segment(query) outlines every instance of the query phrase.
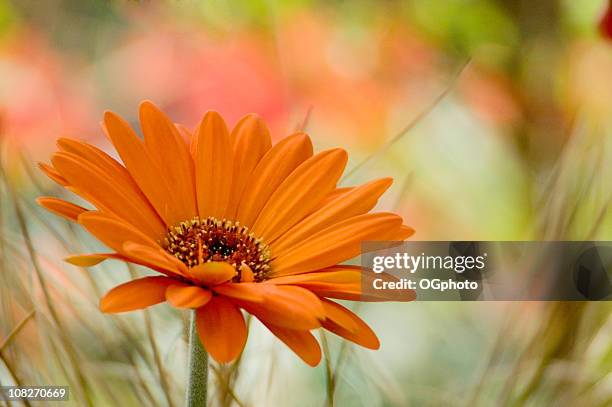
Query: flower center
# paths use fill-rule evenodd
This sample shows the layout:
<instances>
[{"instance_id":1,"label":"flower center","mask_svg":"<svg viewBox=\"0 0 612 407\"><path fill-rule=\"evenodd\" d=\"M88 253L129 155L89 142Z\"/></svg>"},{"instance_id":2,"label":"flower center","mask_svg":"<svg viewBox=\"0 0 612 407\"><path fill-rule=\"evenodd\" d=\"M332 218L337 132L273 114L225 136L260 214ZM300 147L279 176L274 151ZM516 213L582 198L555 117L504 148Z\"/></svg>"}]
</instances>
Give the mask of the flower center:
<instances>
[{"instance_id":1,"label":"flower center","mask_svg":"<svg viewBox=\"0 0 612 407\"><path fill-rule=\"evenodd\" d=\"M244 226L235 221L221 220L211 217L202 220L196 216L192 220L183 222L176 226L169 228L168 232L162 242L163 249L176 257L190 268L200 264L212 261L220 261L229 263L239 272L235 279L240 282L241 268L245 265L249 267L253 274L255 281L262 281L270 267L270 251L267 245L265 244Z\"/></svg>"}]
</instances>

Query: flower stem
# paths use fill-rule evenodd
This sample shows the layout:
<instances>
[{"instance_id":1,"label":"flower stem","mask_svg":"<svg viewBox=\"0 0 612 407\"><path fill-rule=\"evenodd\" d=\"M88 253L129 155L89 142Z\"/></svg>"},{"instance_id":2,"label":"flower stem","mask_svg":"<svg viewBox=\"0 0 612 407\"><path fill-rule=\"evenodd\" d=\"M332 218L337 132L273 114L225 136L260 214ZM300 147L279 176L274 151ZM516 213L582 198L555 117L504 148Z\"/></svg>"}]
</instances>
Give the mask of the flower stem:
<instances>
[{"instance_id":1,"label":"flower stem","mask_svg":"<svg viewBox=\"0 0 612 407\"><path fill-rule=\"evenodd\" d=\"M208 355L202 345L197 331L196 322L196 311L194 310L191 315L190 329L189 334L189 359L188 363L189 367L188 378L188 382L186 394L186 407L205 407L207 400L208 364Z\"/></svg>"}]
</instances>

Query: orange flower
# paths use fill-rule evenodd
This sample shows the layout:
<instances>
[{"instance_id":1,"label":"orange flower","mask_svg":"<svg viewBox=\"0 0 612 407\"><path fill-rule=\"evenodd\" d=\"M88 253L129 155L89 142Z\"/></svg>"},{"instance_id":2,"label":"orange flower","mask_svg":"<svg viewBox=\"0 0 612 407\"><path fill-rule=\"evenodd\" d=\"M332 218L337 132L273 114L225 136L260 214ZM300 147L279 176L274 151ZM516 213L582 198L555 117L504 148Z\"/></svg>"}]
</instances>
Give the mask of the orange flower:
<instances>
[{"instance_id":1,"label":"orange flower","mask_svg":"<svg viewBox=\"0 0 612 407\"><path fill-rule=\"evenodd\" d=\"M160 274L130 281L111 290L101 299L100 308L105 313L132 311L166 301L178 308L197 309L196 323L203 346L218 362L230 362L241 353L247 338L247 330L241 308L255 316L309 365L317 365L321 357L319 345L310 331L322 327L364 347L376 349L380 344L373 331L353 313L331 299L363 301L412 300L415 293L407 292L390 297L361 293L361 282L371 274L357 267L338 264L359 255L362 240L403 240L414 232L403 224L400 217L391 213L368 213L391 183L391 179L381 179L351 188L336 188L347 161L347 153L339 148L313 154L310 138L302 133L291 135L273 146L266 125L255 115L245 116L230 133L217 112L207 112L193 135L183 127L175 125L149 101L140 106L140 118L144 141L139 138L126 121L108 111L104 118L104 129L122 159L124 166L96 147L71 139L61 138L50 165L41 164L41 168L51 179L93 204L98 209L90 210L56 198L42 196L37 202L52 212L78 223L111 249L112 253L76 255L67 259L70 263L86 267L111 257L147 267Z\"/></svg>"}]
</instances>

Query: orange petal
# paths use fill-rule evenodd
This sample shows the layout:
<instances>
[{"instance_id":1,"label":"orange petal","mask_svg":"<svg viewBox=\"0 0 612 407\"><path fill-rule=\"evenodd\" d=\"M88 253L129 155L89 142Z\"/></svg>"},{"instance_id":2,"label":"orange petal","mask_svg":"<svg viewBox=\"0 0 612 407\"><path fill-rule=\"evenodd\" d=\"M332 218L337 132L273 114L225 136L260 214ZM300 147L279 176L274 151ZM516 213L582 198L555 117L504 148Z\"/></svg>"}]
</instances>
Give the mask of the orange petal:
<instances>
[{"instance_id":1,"label":"orange petal","mask_svg":"<svg viewBox=\"0 0 612 407\"><path fill-rule=\"evenodd\" d=\"M212 288L216 293L235 299L252 302L264 302L264 297L258 283L226 283L224 284L218 285Z\"/></svg>"},{"instance_id":2,"label":"orange petal","mask_svg":"<svg viewBox=\"0 0 612 407\"><path fill-rule=\"evenodd\" d=\"M304 362L313 367L318 365L321 359L321 352L319 344L311 333L306 330L295 330L276 326L264 323L267 328L301 358Z\"/></svg>"},{"instance_id":3,"label":"orange petal","mask_svg":"<svg viewBox=\"0 0 612 407\"><path fill-rule=\"evenodd\" d=\"M290 286L280 286L259 284L261 292L264 296L264 303L246 301L243 299L235 299L234 302L263 321L278 326L295 329L306 330L313 329L321 326L320 321L325 318L325 312L318 297L309 291L300 287Z\"/></svg>"},{"instance_id":4,"label":"orange petal","mask_svg":"<svg viewBox=\"0 0 612 407\"><path fill-rule=\"evenodd\" d=\"M312 212L317 211L331 202L335 200L339 197L349 192L354 189L356 188L354 187L338 187L340 188L336 188L326 196L317 204L313 210L314 211Z\"/></svg>"},{"instance_id":5,"label":"orange petal","mask_svg":"<svg viewBox=\"0 0 612 407\"><path fill-rule=\"evenodd\" d=\"M196 319L196 324L199 336L204 347L217 362L222 363L230 362L240 355L246 342L247 336L247 328L244 319L240 310L228 300L223 297L215 296L205 305L197 310Z\"/></svg>"},{"instance_id":6,"label":"orange petal","mask_svg":"<svg viewBox=\"0 0 612 407\"><path fill-rule=\"evenodd\" d=\"M191 156L194 161L194 165L195 165L197 154L196 156L197 150L197 145L198 139L197 135L199 132L199 127L201 123L200 121L196 127L193 132L190 132L191 136L188 143ZM197 184L196 186L196 201L197 199Z\"/></svg>"},{"instance_id":7,"label":"orange petal","mask_svg":"<svg viewBox=\"0 0 612 407\"><path fill-rule=\"evenodd\" d=\"M392 235L388 237L388 240L391 240L402 241L413 235L415 233L414 229L406 225L402 225L399 229L400 230L395 231Z\"/></svg>"},{"instance_id":8,"label":"orange petal","mask_svg":"<svg viewBox=\"0 0 612 407\"><path fill-rule=\"evenodd\" d=\"M337 303L323 299L322 302L326 310L328 318L322 324L324 328L355 343L370 349L379 349L380 343L376 335L369 326L351 311Z\"/></svg>"},{"instance_id":9,"label":"orange petal","mask_svg":"<svg viewBox=\"0 0 612 407\"><path fill-rule=\"evenodd\" d=\"M331 301L322 298L321 301L326 313L326 318L325 322L330 321L342 327L350 332L354 333L359 330L359 326L352 316L352 312L345 308Z\"/></svg>"},{"instance_id":10,"label":"orange petal","mask_svg":"<svg viewBox=\"0 0 612 407\"><path fill-rule=\"evenodd\" d=\"M332 149L320 153L308 159L292 172L273 194L262 210L251 230L266 241L272 241L311 212L314 207L329 193L333 190L343 171L348 158L346 151L339 149Z\"/></svg>"},{"instance_id":11,"label":"orange petal","mask_svg":"<svg viewBox=\"0 0 612 407\"><path fill-rule=\"evenodd\" d=\"M123 221L101 212L93 211L81 213L78 218L78 222L103 243L114 250L119 253L124 254L123 247L123 243L128 241L152 247L159 247L156 242L132 226Z\"/></svg>"},{"instance_id":12,"label":"orange petal","mask_svg":"<svg viewBox=\"0 0 612 407\"><path fill-rule=\"evenodd\" d=\"M272 252L278 257L284 252L292 249L295 245L300 244L307 238L319 231L333 224L354 216L366 213L375 206L379 198L388 188L392 182L392 178L385 178L379 180L373 181L358 187L349 190L349 191L339 195L333 200L323 207L302 220L296 225L289 230L275 242L270 245Z\"/></svg>"},{"instance_id":13,"label":"orange petal","mask_svg":"<svg viewBox=\"0 0 612 407\"><path fill-rule=\"evenodd\" d=\"M187 266L175 257L169 254L158 246L145 245L129 241L122 244L122 252L131 260L139 264L147 266L161 272L169 272L175 274L185 275L188 273Z\"/></svg>"},{"instance_id":14,"label":"orange petal","mask_svg":"<svg viewBox=\"0 0 612 407\"><path fill-rule=\"evenodd\" d=\"M129 172L167 226L175 225L185 220L185 213L181 213L180 197L173 193L173 189L166 183L166 178L151 158L144 144L125 120L111 112L106 112L104 116L104 128Z\"/></svg>"},{"instance_id":15,"label":"orange petal","mask_svg":"<svg viewBox=\"0 0 612 407\"><path fill-rule=\"evenodd\" d=\"M151 223L153 229L159 234L165 232L165 228L163 223L146 197L140 189L127 170L113 158L103 151L96 147L80 141L68 138L61 138L56 142L61 151L76 155L82 159L86 163L91 166L95 166L112 181L120 191L135 208L137 212L136 222ZM114 193L109 196L103 196L100 200L107 207L114 203L109 201L118 201ZM91 188L91 184L80 185L82 190L86 191Z\"/></svg>"},{"instance_id":16,"label":"orange petal","mask_svg":"<svg viewBox=\"0 0 612 407\"><path fill-rule=\"evenodd\" d=\"M237 275L237 271L231 265L225 262L205 262L207 263L200 264L189 269L189 275L194 279L206 286L215 286L227 282Z\"/></svg>"},{"instance_id":17,"label":"orange petal","mask_svg":"<svg viewBox=\"0 0 612 407\"><path fill-rule=\"evenodd\" d=\"M361 282L362 276L362 269L358 266L337 266L313 272L277 277L264 281L263 284L272 284L279 285L286 284L299 285L313 283L342 284L357 284Z\"/></svg>"},{"instance_id":18,"label":"orange petal","mask_svg":"<svg viewBox=\"0 0 612 407\"><path fill-rule=\"evenodd\" d=\"M240 281L243 282L252 282L256 279L255 278L254 274L251 268L246 264L242 264L240 267Z\"/></svg>"},{"instance_id":19,"label":"orange petal","mask_svg":"<svg viewBox=\"0 0 612 407\"><path fill-rule=\"evenodd\" d=\"M249 187L245 188L238 207L236 219L243 224L252 225L269 198L283 181L303 162L312 155L312 144L309 137L301 132L282 140L269 150L262 158L246 182Z\"/></svg>"},{"instance_id":20,"label":"orange petal","mask_svg":"<svg viewBox=\"0 0 612 407\"><path fill-rule=\"evenodd\" d=\"M65 189L80 197L93 205L98 209L107 213L111 214L113 212L108 208L106 208L102 203L98 201L89 194L76 188L72 186L68 185ZM113 215L116 216L118 215Z\"/></svg>"},{"instance_id":21,"label":"orange petal","mask_svg":"<svg viewBox=\"0 0 612 407\"><path fill-rule=\"evenodd\" d=\"M69 220L76 222L80 214L89 210L82 207L66 201L59 199L51 197L40 197L36 199L38 204L51 212L63 217Z\"/></svg>"},{"instance_id":22,"label":"orange petal","mask_svg":"<svg viewBox=\"0 0 612 407\"><path fill-rule=\"evenodd\" d=\"M147 216L145 211L146 205L142 199L129 191L119 178L111 177L109 173L73 153L61 152L53 155L52 160L54 167L69 181L71 186L85 192L93 199L92 203L102 209L109 211L133 225L136 225L149 236L156 238L164 235L164 226L153 212Z\"/></svg>"},{"instance_id":23,"label":"orange petal","mask_svg":"<svg viewBox=\"0 0 612 407\"><path fill-rule=\"evenodd\" d=\"M122 258L115 253L94 253L92 254L88 254L72 255L64 259L67 262L78 267L91 267L96 265L110 258Z\"/></svg>"},{"instance_id":24,"label":"orange petal","mask_svg":"<svg viewBox=\"0 0 612 407\"><path fill-rule=\"evenodd\" d=\"M392 301L405 302L414 301L416 298L416 293L411 290L371 290L371 292L363 292L361 284L338 284L316 283L305 284L300 286L308 289L320 297L363 302L387 302Z\"/></svg>"},{"instance_id":25,"label":"orange petal","mask_svg":"<svg viewBox=\"0 0 612 407\"><path fill-rule=\"evenodd\" d=\"M192 132L185 126L181 124L177 123L175 123L175 125L181 136L188 147L189 148L192 138ZM193 156L190 150L190 154L193 158Z\"/></svg>"},{"instance_id":26,"label":"orange petal","mask_svg":"<svg viewBox=\"0 0 612 407\"><path fill-rule=\"evenodd\" d=\"M211 216L219 218L223 218L229 202L233 167L233 147L227 127L221 115L214 111L209 111L205 115L200 124L194 140L195 150L196 186L199 217L204 218Z\"/></svg>"},{"instance_id":27,"label":"orange petal","mask_svg":"<svg viewBox=\"0 0 612 407\"><path fill-rule=\"evenodd\" d=\"M165 301L165 293L168 286L177 281L166 277L156 276L154 277L145 277L122 284L109 291L100 301L100 308L103 313L115 313L131 311L144 308Z\"/></svg>"},{"instance_id":28,"label":"orange petal","mask_svg":"<svg viewBox=\"0 0 612 407\"><path fill-rule=\"evenodd\" d=\"M270 134L263 120L258 116L254 114L250 114L240 120L232 132L232 138L236 140L234 151L233 178L231 188L229 205L226 212L227 217L233 219L241 196L249 178L259 162L264 155L271 147L271 141Z\"/></svg>"},{"instance_id":29,"label":"orange petal","mask_svg":"<svg viewBox=\"0 0 612 407\"><path fill-rule=\"evenodd\" d=\"M370 270L363 269L357 266L348 266L340 265L327 268L319 272L313 272L270 279L262 284L287 284L296 285L308 289L320 297L324 297L355 301L370 302L395 301L412 301L416 299L416 293L412 290L381 290L369 289L364 292L361 285L372 286L373 279L381 279L385 281L399 281L396 277L386 273L377 274Z\"/></svg>"},{"instance_id":30,"label":"orange petal","mask_svg":"<svg viewBox=\"0 0 612 407\"><path fill-rule=\"evenodd\" d=\"M270 277L300 273L323 268L337 264L357 256L361 250L361 245L363 241L383 239L401 226L402 219L398 215L387 213L374 213L355 216L328 227L302 242L300 246L289 252L280 256L272 261Z\"/></svg>"},{"instance_id":31,"label":"orange petal","mask_svg":"<svg viewBox=\"0 0 612 407\"><path fill-rule=\"evenodd\" d=\"M67 180L56 170L51 166L44 163L38 163L39 168L52 180L58 184L62 186L68 186L69 184Z\"/></svg>"},{"instance_id":32,"label":"orange petal","mask_svg":"<svg viewBox=\"0 0 612 407\"><path fill-rule=\"evenodd\" d=\"M188 147L174 124L154 105L148 101L143 101L140 106L140 120L146 148L152 160L161 171L162 175L166 177L174 192L180 198L179 202L181 206L180 211L184 219L192 219L197 213L194 166Z\"/></svg>"},{"instance_id":33,"label":"orange petal","mask_svg":"<svg viewBox=\"0 0 612 407\"><path fill-rule=\"evenodd\" d=\"M211 300L212 294L210 291L194 285L177 284L168 286L165 294L168 302L176 308L190 308L195 309L203 306Z\"/></svg>"}]
</instances>

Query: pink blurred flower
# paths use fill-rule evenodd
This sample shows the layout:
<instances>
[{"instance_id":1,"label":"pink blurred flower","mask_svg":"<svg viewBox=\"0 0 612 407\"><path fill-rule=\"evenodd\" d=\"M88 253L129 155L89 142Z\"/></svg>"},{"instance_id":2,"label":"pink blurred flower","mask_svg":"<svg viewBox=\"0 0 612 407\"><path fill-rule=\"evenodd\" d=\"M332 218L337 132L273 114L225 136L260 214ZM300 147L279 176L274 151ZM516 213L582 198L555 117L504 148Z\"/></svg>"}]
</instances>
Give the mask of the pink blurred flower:
<instances>
[{"instance_id":1,"label":"pink blurred flower","mask_svg":"<svg viewBox=\"0 0 612 407\"><path fill-rule=\"evenodd\" d=\"M16 31L0 44L0 115L2 115L2 136L13 148L23 148L34 158L46 156L54 147L55 139L60 135L77 135L84 137L92 128L91 104L82 87L74 80L76 70L75 64L67 64L33 31Z\"/></svg>"},{"instance_id":2,"label":"pink blurred flower","mask_svg":"<svg viewBox=\"0 0 612 407\"><path fill-rule=\"evenodd\" d=\"M150 25L156 29L130 33L103 62L106 78L110 78L113 97L122 105L118 107L128 109L142 99L150 99L162 106L176 120L189 126L194 125L200 120L201 112L210 109L218 110L231 123L248 113L256 112L268 122L276 138L285 132L287 115L282 76L273 51L254 35L246 33L237 33L228 38L213 38L203 30L193 27L175 25L162 19Z\"/></svg>"}]
</instances>

